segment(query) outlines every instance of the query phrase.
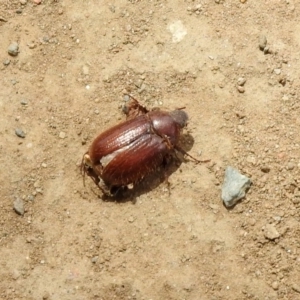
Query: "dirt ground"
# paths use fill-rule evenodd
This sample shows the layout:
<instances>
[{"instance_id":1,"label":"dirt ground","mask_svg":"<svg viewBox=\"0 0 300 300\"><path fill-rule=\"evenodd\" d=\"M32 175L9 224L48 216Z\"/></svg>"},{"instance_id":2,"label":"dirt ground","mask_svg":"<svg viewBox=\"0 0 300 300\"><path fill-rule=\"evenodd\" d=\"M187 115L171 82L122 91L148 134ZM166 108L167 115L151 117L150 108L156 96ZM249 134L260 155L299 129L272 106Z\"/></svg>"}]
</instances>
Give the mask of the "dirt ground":
<instances>
[{"instance_id":1,"label":"dirt ground","mask_svg":"<svg viewBox=\"0 0 300 300\"><path fill-rule=\"evenodd\" d=\"M240 0L164 1L112 0L108 1L44 0L38 5L32 0L0 0L0 163L1 167L0 238L0 299L175 299L223 300L228 299L300 299L300 143L299 139L300 111L299 97L300 3L295 0L246 1ZM204 159L211 158L211 163L197 165L191 161L184 162L169 176L170 194L164 183L143 188L126 202L104 201L99 190L88 177L84 188L79 168L82 157L97 134L124 119L121 109L125 90L129 90L144 106L172 109L185 106L190 118L186 131L194 139L181 141L191 155ZM225 168L230 165L252 178L253 184L245 199L229 210L224 207L220 197ZM24 203L25 215L18 215L12 207L16 199ZM18 42L19 52L15 57L7 54L11 42ZM267 37L267 47L263 52L258 45L264 42L261 36ZM24 139L16 135L15 129L23 130Z\"/></svg>"}]
</instances>

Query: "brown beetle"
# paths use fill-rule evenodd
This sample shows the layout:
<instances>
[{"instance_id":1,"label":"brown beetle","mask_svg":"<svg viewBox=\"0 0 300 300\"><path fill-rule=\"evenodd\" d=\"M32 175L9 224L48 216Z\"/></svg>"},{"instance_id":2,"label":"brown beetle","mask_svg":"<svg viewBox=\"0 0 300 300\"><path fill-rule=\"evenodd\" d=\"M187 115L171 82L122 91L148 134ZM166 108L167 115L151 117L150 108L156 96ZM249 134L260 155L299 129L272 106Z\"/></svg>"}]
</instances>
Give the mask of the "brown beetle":
<instances>
[{"instance_id":1,"label":"brown beetle","mask_svg":"<svg viewBox=\"0 0 300 300\"><path fill-rule=\"evenodd\" d=\"M105 131L96 137L89 149L83 157L81 166L83 174L87 173L102 190L106 195L114 195L120 190L125 189L130 185L134 185L142 180L145 176L159 168L164 162L168 155L175 150L179 151L190 156L177 145L180 135L181 129L186 125L188 118L187 114L181 109L170 112L161 111L157 110L149 111L138 103L138 101L131 97L131 101L128 107L126 107L127 120Z\"/></svg>"}]
</instances>

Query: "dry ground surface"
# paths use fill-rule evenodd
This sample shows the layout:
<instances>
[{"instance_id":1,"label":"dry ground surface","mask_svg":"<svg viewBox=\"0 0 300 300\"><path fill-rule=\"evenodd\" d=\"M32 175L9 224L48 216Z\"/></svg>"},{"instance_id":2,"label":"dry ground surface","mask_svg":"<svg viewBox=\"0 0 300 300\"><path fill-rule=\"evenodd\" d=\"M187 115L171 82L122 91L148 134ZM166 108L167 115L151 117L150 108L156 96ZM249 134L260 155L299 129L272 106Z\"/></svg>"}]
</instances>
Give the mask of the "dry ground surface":
<instances>
[{"instance_id":1,"label":"dry ground surface","mask_svg":"<svg viewBox=\"0 0 300 300\"><path fill-rule=\"evenodd\" d=\"M0 0L0 163L1 167L0 238L0 299L201 299L205 300L230 299L300 299L300 146L299 135L300 115L299 96L300 4L297 0L242 1L238 0L190 1L155 0L151 1L42 0L39 6L31 0ZM88 177L85 188L78 168L83 154L98 133L124 119L121 109L124 90L128 90L149 109L159 106L170 109L185 106L190 118L186 133L194 139L181 140L192 156L211 159L210 163L197 165L190 161L181 163L170 175L170 195L164 183L145 187L125 202L104 201L99 190ZM230 164L252 179L253 184L245 199L228 211L223 205L220 196L225 169ZM13 204L17 197L23 201L26 211L22 217L14 211ZM14 41L19 44L19 54L13 57L8 54L8 47ZM266 36L268 49L264 52L259 49L260 35ZM17 137L15 129L22 129L26 138Z\"/></svg>"}]
</instances>

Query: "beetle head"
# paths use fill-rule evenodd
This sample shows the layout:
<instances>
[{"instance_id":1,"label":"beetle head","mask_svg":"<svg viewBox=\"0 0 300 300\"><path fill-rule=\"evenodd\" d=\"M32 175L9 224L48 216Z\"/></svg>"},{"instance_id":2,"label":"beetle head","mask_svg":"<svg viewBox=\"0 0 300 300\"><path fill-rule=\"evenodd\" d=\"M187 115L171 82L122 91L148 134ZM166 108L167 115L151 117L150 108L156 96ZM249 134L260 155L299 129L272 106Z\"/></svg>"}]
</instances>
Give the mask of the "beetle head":
<instances>
[{"instance_id":1,"label":"beetle head","mask_svg":"<svg viewBox=\"0 0 300 300\"><path fill-rule=\"evenodd\" d=\"M188 120L188 116L186 112L182 110L175 110L171 112L170 111L170 115L177 124L182 128L186 126Z\"/></svg>"}]
</instances>

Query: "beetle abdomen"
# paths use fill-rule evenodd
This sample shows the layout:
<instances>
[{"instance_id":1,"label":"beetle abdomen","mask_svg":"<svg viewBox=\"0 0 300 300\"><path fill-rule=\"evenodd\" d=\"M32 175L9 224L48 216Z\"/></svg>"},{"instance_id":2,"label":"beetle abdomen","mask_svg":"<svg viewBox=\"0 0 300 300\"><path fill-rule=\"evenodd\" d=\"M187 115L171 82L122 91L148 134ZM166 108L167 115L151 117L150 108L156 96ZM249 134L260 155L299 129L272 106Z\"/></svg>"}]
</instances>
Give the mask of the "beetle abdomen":
<instances>
[{"instance_id":1,"label":"beetle abdomen","mask_svg":"<svg viewBox=\"0 0 300 300\"><path fill-rule=\"evenodd\" d=\"M94 164L99 163L102 157L106 156L127 145L128 145L146 133L149 132L151 125L147 116L146 115L142 115L132 119L128 120L117 125L105 131L96 138L93 142L89 150L90 159Z\"/></svg>"},{"instance_id":2,"label":"beetle abdomen","mask_svg":"<svg viewBox=\"0 0 300 300\"><path fill-rule=\"evenodd\" d=\"M170 150L164 139L154 134L144 134L143 136L131 143L129 147L124 151L123 151L113 158L104 169L101 177L108 186L117 186L126 185L140 181L146 175L159 167L162 163L165 156Z\"/></svg>"}]
</instances>

